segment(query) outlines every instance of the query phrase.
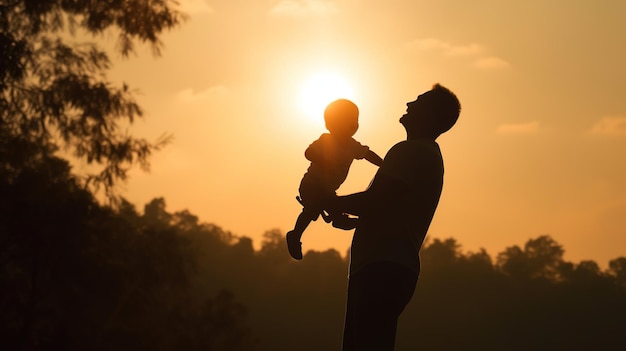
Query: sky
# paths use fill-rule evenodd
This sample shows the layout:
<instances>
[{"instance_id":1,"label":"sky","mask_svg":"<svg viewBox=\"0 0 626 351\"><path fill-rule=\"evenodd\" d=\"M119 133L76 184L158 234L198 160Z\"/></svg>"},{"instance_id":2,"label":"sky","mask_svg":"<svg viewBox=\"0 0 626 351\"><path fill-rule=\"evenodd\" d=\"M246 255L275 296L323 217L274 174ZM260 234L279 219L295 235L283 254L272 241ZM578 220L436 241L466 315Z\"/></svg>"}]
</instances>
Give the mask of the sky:
<instances>
[{"instance_id":1,"label":"sky","mask_svg":"<svg viewBox=\"0 0 626 351\"><path fill-rule=\"evenodd\" d=\"M213 223L238 236L249 236L259 248L265 231L276 228L284 232L291 229L302 207L295 201L299 183L308 166L303 150L325 131L322 112L325 103L342 96L352 99L360 108L360 127L354 138L382 156L406 135L398 120L406 108L405 104L438 82L455 92L463 107L457 126L438 139L444 158L446 173L443 193L428 238L455 238L465 253L485 249L493 258L506 248L546 234L564 246L566 261L594 260L604 268L611 259L626 255L626 76L626 2L619 0L553 0L547 1L451 0L431 1L409 0L181 0L181 7L190 18L178 28L164 35L162 56L154 58L149 47L138 47L137 55L126 59L114 54L114 66L108 77L135 89L146 116L131 127L132 134L154 140L166 132L174 136L173 142L151 158L151 172L133 171L121 194L140 209L153 198L164 197L170 212L187 209L205 222ZM303 235L303 251L334 249L345 255L354 232L338 230L318 220ZM376 171L376 166L357 159L338 195L365 190ZM99 39L112 46L116 38L110 34Z\"/></svg>"}]
</instances>

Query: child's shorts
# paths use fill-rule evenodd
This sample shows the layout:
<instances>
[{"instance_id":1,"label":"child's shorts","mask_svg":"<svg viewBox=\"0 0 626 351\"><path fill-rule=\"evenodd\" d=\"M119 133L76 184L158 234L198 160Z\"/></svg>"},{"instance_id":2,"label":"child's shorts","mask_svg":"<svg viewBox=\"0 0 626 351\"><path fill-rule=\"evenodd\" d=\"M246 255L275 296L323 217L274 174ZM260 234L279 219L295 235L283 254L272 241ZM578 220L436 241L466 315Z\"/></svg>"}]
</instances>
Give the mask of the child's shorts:
<instances>
[{"instance_id":1,"label":"child's shorts","mask_svg":"<svg viewBox=\"0 0 626 351\"><path fill-rule=\"evenodd\" d=\"M300 197L304 206L303 211L309 213L311 220L316 221L324 209L324 205L328 203L333 198L337 195L334 190L324 189L320 185L302 183L299 189Z\"/></svg>"}]
</instances>

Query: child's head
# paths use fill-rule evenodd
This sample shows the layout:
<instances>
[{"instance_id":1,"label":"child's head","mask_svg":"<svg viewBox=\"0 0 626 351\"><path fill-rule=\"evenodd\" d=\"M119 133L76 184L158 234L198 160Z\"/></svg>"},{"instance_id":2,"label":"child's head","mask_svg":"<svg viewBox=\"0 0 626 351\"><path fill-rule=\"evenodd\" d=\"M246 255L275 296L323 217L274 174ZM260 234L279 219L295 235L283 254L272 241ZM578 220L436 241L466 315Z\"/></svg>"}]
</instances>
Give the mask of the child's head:
<instances>
[{"instance_id":1,"label":"child's head","mask_svg":"<svg viewBox=\"0 0 626 351\"><path fill-rule=\"evenodd\" d=\"M331 133L339 136L350 137L355 134L359 126L358 121L359 111L357 106L352 101L345 99L339 99L330 103L326 108L324 112L324 118L326 127Z\"/></svg>"}]
</instances>

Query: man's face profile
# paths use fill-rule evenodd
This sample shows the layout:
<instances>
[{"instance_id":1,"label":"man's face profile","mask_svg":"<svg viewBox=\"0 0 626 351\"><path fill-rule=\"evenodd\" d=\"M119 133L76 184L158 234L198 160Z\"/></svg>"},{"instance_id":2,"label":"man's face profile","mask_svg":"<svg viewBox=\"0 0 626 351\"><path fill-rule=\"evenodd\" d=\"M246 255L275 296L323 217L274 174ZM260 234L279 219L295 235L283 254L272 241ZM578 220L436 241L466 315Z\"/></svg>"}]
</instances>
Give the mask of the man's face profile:
<instances>
[{"instance_id":1,"label":"man's face profile","mask_svg":"<svg viewBox=\"0 0 626 351\"><path fill-rule=\"evenodd\" d=\"M416 123L424 118L425 109L427 108L427 97L428 91L418 96L419 97L415 100L407 103L406 106L407 106L406 113L400 118L400 122L406 127L412 126L410 127L412 128L422 123Z\"/></svg>"}]
</instances>

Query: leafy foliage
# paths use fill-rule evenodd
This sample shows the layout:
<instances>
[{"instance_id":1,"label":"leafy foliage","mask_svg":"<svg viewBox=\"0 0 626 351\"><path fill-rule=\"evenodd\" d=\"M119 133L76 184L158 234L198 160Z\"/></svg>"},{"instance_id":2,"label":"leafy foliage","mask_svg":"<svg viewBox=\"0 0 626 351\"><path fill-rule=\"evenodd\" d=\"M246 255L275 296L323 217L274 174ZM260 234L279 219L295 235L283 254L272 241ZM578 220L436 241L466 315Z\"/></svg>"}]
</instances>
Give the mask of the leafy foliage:
<instances>
[{"instance_id":1,"label":"leafy foliage","mask_svg":"<svg viewBox=\"0 0 626 351\"><path fill-rule=\"evenodd\" d=\"M154 143L126 134L120 126L124 123L131 123L143 113L126 83L117 88L107 80L106 73L111 65L108 55L93 43L70 43L78 28L86 35L96 35L108 30L119 32L118 49L125 57L132 52L135 42L145 42L152 46L157 55L162 46L159 36L163 31L177 26L185 16L174 9L175 2L166 0L117 0L109 1L71 0L5 0L0 6L0 126L0 137L11 140L12 145L28 142L38 145L46 145L51 152L66 147L76 157L101 167L96 173L88 175L86 182L94 191L103 186L108 196L113 199L115 182L126 178L129 167L136 163L145 169L149 166L148 157L169 140L165 135Z\"/></svg>"}]
</instances>

